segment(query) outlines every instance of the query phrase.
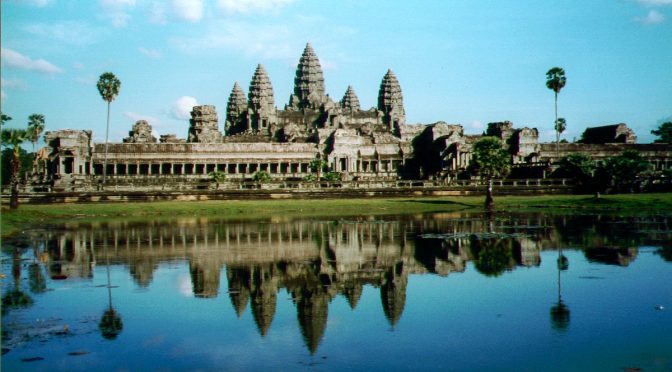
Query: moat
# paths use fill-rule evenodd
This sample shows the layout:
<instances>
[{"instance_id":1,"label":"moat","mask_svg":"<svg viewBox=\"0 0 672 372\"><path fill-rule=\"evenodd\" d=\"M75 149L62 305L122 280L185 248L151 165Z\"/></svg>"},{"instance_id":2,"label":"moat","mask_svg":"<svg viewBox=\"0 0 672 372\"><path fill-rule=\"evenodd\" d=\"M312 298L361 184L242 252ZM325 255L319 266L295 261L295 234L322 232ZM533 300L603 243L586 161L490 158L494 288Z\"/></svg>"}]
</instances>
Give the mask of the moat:
<instances>
[{"instance_id":1,"label":"moat","mask_svg":"<svg viewBox=\"0 0 672 372\"><path fill-rule=\"evenodd\" d=\"M2 367L6 370L292 370L297 369L340 370L385 369L402 370L671 370L672 364L672 216L642 216L535 214L498 214L456 213L340 218L295 219L281 216L259 221L230 221L202 218L167 219L138 223L119 220L105 222L75 221L32 228L2 242Z\"/></svg>"}]
</instances>

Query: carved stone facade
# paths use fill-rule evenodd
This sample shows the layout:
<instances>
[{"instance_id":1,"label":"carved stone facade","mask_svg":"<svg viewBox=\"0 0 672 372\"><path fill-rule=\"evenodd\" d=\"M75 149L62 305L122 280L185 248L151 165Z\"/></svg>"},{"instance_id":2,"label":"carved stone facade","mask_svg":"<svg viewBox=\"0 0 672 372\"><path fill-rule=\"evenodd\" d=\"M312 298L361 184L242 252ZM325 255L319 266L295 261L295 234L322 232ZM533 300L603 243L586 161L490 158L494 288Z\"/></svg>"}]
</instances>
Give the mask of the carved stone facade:
<instances>
[{"instance_id":1,"label":"carved stone facade","mask_svg":"<svg viewBox=\"0 0 672 372\"><path fill-rule=\"evenodd\" d=\"M228 99L223 127L221 132L215 105L193 106L186 140L171 134L162 134L157 144L149 122L138 121L123 142L108 145L107 174L112 180L131 179L145 180L153 178L190 180L207 178L210 172L223 172L229 181L251 180L254 174L261 171L267 172L275 181L302 181L314 173L311 163L317 159L327 162L325 171L335 172L343 181L392 181L400 179L428 179L449 181L466 174L471 159L472 145L482 136L465 134L463 125L440 122L429 124L407 124L401 86L393 72L389 69L379 85L377 106L363 110L353 87L349 86L340 101L334 102L326 92L324 76L318 57L311 45L307 44L299 60L294 80L294 90L283 109L276 108L273 87L269 76L262 64L258 65L251 79L247 96L238 83L234 84ZM91 132L64 130L46 133L48 147L41 152L49 154L45 177L56 185L66 183L69 190L90 189L103 172L105 144L92 144ZM636 135L625 124L588 128L581 143L560 143L560 158L574 152L585 152L597 160L620 154L625 149L637 149L660 170L672 167L672 144L635 144ZM511 173L526 177L544 177L547 169L559 159L555 143L540 143L537 128L515 128L511 121L489 123L486 134L500 138L509 151L514 168L525 171ZM142 182L136 181L140 190Z\"/></svg>"}]
</instances>

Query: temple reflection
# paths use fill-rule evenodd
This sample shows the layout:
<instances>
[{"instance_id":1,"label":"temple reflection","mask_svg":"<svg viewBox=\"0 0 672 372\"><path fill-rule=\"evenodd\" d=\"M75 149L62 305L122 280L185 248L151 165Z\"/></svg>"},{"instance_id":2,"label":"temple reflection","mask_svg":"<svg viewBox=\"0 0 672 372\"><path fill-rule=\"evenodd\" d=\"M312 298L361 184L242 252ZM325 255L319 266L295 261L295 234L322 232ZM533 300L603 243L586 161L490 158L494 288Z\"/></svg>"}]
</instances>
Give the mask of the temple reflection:
<instances>
[{"instance_id":1,"label":"temple reflection","mask_svg":"<svg viewBox=\"0 0 672 372\"><path fill-rule=\"evenodd\" d=\"M30 237L38 248L36 255L51 279L92 280L96 263L125 266L134 282L142 289L151 286L155 272L163 262L187 262L194 297L206 299L218 297L223 292L227 293L236 314L239 318L249 309L261 337L268 334L275 316L279 292L285 289L296 307L299 330L309 351L315 353L326 332L330 302L341 295L354 310L357 306L366 285L379 290L382 313L393 328L403 319L409 275L432 274L443 276L464 272L470 266L485 276L499 276L518 267L540 266L542 250L582 249L587 259L605 264L628 265L637 258L637 246L648 245L660 247L660 252L669 252L672 235L667 217L634 218L629 225L612 222L608 216L579 216L575 218L537 214L512 217L487 219L480 215L453 213L383 218L357 218L347 221L316 221L275 219L251 222L233 222L198 218L138 223L120 221L69 225L63 230L45 230L36 232ZM567 327L570 312L558 294L557 304L551 310L552 323L559 328ZM32 285L37 293L45 289L40 267L30 266ZM112 316L108 316L111 330L122 323ZM220 283L223 272L228 283Z\"/></svg>"}]
</instances>

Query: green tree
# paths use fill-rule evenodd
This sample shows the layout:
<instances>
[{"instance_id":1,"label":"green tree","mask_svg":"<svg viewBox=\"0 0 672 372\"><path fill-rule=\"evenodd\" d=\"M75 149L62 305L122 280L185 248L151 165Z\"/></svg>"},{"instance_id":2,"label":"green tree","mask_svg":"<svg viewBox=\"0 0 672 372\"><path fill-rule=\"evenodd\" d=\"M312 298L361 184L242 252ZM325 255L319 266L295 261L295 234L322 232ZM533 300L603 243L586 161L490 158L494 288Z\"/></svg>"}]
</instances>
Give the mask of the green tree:
<instances>
[{"instance_id":1,"label":"green tree","mask_svg":"<svg viewBox=\"0 0 672 372\"><path fill-rule=\"evenodd\" d=\"M555 99L555 119L556 141L556 159L559 158L559 141L560 133L559 129L558 108L558 95L562 89L566 84L566 80L565 73L564 69L558 67L554 67L547 71L546 76L546 84L547 88L554 91ZM564 131L564 127L561 129Z\"/></svg>"},{"instance_id":2,"label":"green tree","mask_svg":"<svg viewBox=\"0 0 672 372\"><path fill-rule=\"evenodd\" d=\"M573 179L574 180L579 191L585 191L593 185L593 174L596 168L596 164L590 156L584 153L573 153L560 159L560 165L558 172L561 176Z\"/></svg>"},{"instance_id":3,"label":"green tree","mask_svg":"<svg viewBox=\"0 0 672 372\"><path fill-rule=\"evenodd\" d=\"M604 170L610 181L617 190L623 190L633 192L639 176L650 168L651 165L644 159L638 151L634 150L626 150L620 155L606 159L604 165Z\"/></svg>"},{"instance_id":4,"label":"green tree","mask_svg":"<svg viewBox=\"0 0 672 372\"><path fill-rule=\"evenodd\" d=\"M341 173L337 172L329 172L327 173L326 173L325 177L324 177L326 181L334 182L335 181L340 181L341 179Z\"/></svg>"},{"instance_id":5,"label":"green tree","mask_svg":"<svg viewBox=\"0 0 672 372\"><path fill-rule=\"evenodd\" d=\"M21 149L21 145L27 138L26 130L20 129L6 129L2 131L2 146L12 147L11 172L11 179L10 183L11 185L10 208L14 209L18 208L18 196L19 174L21 164L20 159Z\"/></svg>"},{"instance_id":6,"label":"green tree","mask_svg":"<svg viewBox=\"0 0 672 372\"><path fill-rule=\"evenodd\" d=\"M672 143L672 121L669 121L662 124L656 129L651 131L651 133L659 137L659 138L654 141L654 143Z\"/></svg>"},{"instance_id":7,"label":"green tree","mask_svg":"<svg viewBox=\"0 0 672 372\"><path fill-rule=\"evenodd\" d=\"M268 172L264 171L257 171L253 176L253 180L259 184L263 184L267 183L271 181L271 176Z\"/></svg>"},{"instance_id":8,"label":"green tree","mask_svg":"<svg viewBox=\"0 0 672 372\"><path fill-rule=\"evenodd\" d=\"M493 178L504 177L509 173L511 163L509 154L503 147L502 143L497 137L483 137L473 145L473 154L470 167L487 180L487 190L485 204L486 209L491 210L494 205L494 200L492 195L493 189Z\"/></svg>"},{"instance_id":9,"label":"green tree","mask_svg":"<svg viewBox=\"0 0 672 372\"><path fill-rule=\"evenodd\" d=\"M121 82L112 72L106 72L101 75L97 84L97 88L103 100L107 102L107 119L105 143L103 170L103 184L106 184L107 165L108 147L110 112L110 104L119 94Z\"/></svg>"},{"instance_id":10,"label":"green tree","mask_svg":"<svg viewBox=\"0 0 672 372\"><path fill-rule=\"evenodd\" d=\"M8 121L12 120L13 119L9 116L5 114L0 111L0 128Z\"/></svg>"},{"instance_id":11,"label":"green tree","mask_svg":"<svg viewBox=\"0 0 672 372\"><path fill-rule=\"evenodd\" d=\"M29 119L27 131L27 135L33 146L33 152L35 152L35 146L39 140L40 136L44 130L45 124L45 119L44 115L38 114L31 114L28 119Z\"/></svg>"},{"instance_id":12,"label":"green tree","mask_svg":"<svg viewBox=\"0 0 672 372\"><path fill-rule=\"evenodd\" d=\"M316 174L316 179L318 182L321 178L321 173L325 168L327 165L326 161L320 158L316 158L310 162L309 166L312 172Z\"/></svg>"},{"instance_id":13,"label":"green tree","mask_svg":"<svg viewBox=\"0 0 672 372\"><path fill-rule=\"evenodd\" d=\"M215 185L216 189L219 189L219 185L225 181L226 179L226 175L224 172L218 171L213 171L215 172L210 172L209 175L211 182L216 184Z\"/></svg>"}]
</instances>

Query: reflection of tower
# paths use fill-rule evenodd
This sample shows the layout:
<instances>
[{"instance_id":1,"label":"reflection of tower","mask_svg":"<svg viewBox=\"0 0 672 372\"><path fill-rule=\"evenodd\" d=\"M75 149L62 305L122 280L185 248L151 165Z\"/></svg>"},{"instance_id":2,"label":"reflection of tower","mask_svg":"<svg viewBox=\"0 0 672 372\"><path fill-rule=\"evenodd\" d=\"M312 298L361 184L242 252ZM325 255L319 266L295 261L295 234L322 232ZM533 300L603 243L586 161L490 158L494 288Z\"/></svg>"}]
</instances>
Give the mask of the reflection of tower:
<instances>
[{"instance_id":1,"label":"reflection of tower","mask_svg":"<svg viewBox=\"0 0 672 372\"><path fill-rule=\"evenodd\" d=\"M312 290L305 288L301 290L296 296L297 314L300 327L305 343L311 354L315 353L324 334L326 327L328 316L328 306L330 298L328 294L320 291L318 286L318 290Z\"/></svg>"},{"instance_id":2,"label":"reflection of tower","mask_svg":"<svg viewBox=\"0 0 672 372\"><path fill-rule=\"evenodd\" d=\"M250 297L250 280L249 272L244 269L236 269L227 267L227 275L229 294L232 304L237 315L240 318L244 312Z\"/></svg>"},{"instance_id":3,"label":"reflection of tower","mask_svg":"<svg viewBox=\"0 0 672 372\"><path fill-rule=\"evenodd\" d=\"M132 260L129 264L129 271L133 278L140 287L144 288L148 287L151 282L153 278L153 272L157 267L152 257L142 256L132 257Z\"/></svg>"},{"instance_id":4,"label":"reflection of tower","mask_svg":"<svg viewBox=\"0 0 672 372\"><path fill-rule=\"evenodd\" d=\"M363 290L363 284L355 282L353 283L349 283L344 286L343 293L346 298L348 303L353 310L355 309L361 297Z\"/></svg>"},{"instance_id":5,"label":"reflection of tower","mask_svg":"<svg viewBox=\"0 0 672 372\"><path fill-rule=\"evenodd\" d=\"M384 282L381 286L381 297L383 308L385 315L392 326L396 325L402 314L405 306L407 282L408 280L407 273L404 272L404 266L402 262L398 262L394 267L394 268L386 273Z\"/></svg>"},{"instance_id":6,"label":"reflection of tower","mask_svg":"<svg viewBox=\"0 0 672 372\"><path fill-rule=\"evenodd\" d=\"M253 271L252 278L252 288L251 295L252 299L251 308L254 319L261 335L265 336L272 322L276 310L277 294L276 295L277 287L276 279L272 274L271 269L265 269L261 267Z\"/></svg>"},{"instance_id":7,"label":"reflection of tower","mask_svg":"<svg viewBox=\"0 0 672 372\"><path fill-rule=\"evenodd\" d=\"M190 271L194 296L202 298L213 298L217 296L219 289L220 268L213 261L199 262L202 261L195 258L190 261Z\"/></svg>"}]
</instances>

